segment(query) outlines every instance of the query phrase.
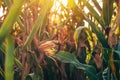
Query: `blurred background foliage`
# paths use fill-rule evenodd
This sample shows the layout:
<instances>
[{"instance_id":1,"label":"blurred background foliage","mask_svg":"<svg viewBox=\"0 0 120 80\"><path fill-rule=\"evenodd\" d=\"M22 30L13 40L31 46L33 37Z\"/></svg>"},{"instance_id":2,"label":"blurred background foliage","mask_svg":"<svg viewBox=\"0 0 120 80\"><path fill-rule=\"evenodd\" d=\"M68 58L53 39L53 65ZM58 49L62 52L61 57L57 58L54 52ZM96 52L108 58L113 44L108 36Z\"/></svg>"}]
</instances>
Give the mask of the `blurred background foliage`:
<instances>
[{"instance_id":1,"label":"blurred background foliage","mask_svg":"<svg viewBox=\"0 0 120 80\"><path fill-rule=\"evenodd\" d=\"M0 80L120 80L120 38L119 40L120 32L120 0L0 0Z\"/></svg>"}]
</instances>

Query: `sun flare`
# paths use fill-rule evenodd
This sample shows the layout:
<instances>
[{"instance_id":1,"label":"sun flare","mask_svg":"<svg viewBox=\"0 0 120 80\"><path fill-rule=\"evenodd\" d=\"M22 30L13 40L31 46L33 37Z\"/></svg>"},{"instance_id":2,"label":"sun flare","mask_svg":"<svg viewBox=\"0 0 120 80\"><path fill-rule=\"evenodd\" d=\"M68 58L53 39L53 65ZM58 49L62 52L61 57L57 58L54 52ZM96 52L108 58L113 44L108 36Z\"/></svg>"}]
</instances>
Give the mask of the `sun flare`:
<instances>
[{"instance_id":1,"label":"sun flare","mask_svg":"<svg viewBox=\"0 0 120 80\"><path fill-rule=\"evenodd\" d=\"M60 0L62 4L66 7L68 2L68 0Z\"/></svg>"},{"instance_id":2,"label":"sun flare","mask_svg":"<svg viewBox=\"0 0 120 80\"><path fill-rule=\"evenodd\" d=\"M3 15L3 9L4 8L0 7L0 17L4 16Z\"/></svg>"}]
</instances>

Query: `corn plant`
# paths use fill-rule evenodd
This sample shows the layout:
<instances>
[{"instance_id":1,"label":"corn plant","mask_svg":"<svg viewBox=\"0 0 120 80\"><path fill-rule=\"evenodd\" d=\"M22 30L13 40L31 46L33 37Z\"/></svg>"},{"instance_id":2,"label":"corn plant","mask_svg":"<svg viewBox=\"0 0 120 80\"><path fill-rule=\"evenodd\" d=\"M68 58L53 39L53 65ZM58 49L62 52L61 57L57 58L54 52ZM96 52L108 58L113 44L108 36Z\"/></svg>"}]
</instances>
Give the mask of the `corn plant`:
<instances>
[{"instance_id":1,"label":"corn plant","mask_svg":"<svg viewBox=\"0 0 120 80\"><path fill-rule=\"evenodd\" d=\"M114 25L119 23L113 23L112 21L112 17L114 12L114 8L113 3L115 3L114 1L108 0L102 1L103 5L103 7L99 7L101 6L94 0L92 0L95 6L101 14L99 15L89 2L85 0L83 0L84 6L86 6L87 7L89 11L91 16L96 20L101 27L102 28L97 27L99 26L95 24L95 22L88 17L88 15L83 12L81 12L82 10L81 6L76 5L74 1L73 0L74 8L72 9L77 9L75 10L79 12L77 13L81 13L84 18L89 24L91 28L91 31L89 32L88 30L84 29L85 33L87 30L87 33L92 34L90 33L92 30L92 33L96 34L96 36L98 40L96 45L90 48L93 48L91 54L93 57L91 55L91 58L89 62L89 65L93 65L95 69L95 67L97 67L96 70L97 70L97 74L96 76L91 78L87 75L90 80L94 80L99 79L99 80L103 79L107 80L112 79L118 80L119 78L119 58L116 56L119 55L119 51L118 50L119 46L118 47L117 43L119 44L119 42L117 37L118 36L114 34L116 27L119 27L118 25L116 26ZM80 36L82 35L81 29L82 31L82 27L77 29L74 36L75 42L77 47L76 48L78 49L78 53L76 54L82 54L82 51L81 53L79 52L85 49L80 50L81 46L82 48L83 46L82 42L83 43L85 44L85 38ZM69 63L73 64L76 68L78 68L74 63L78 64L76 63L78 62L71 62L75 60L71 57L67 58L63 56L68 55L70 56L72 54L67 54L63 52L65 54L61 54L59 53L56 55L58 59L62 61L62 62ZM96 74L94 71L90 71L93 72L89 75L92 76L94 73ZM81 55L83 59L85 54L85 53L84 51L84 55ZM114 24L112 28L111 24ZM93 60L94 62L96 64L93 64ZM114 37L114 40L111 39ZM71 59L72 59L72 61L68 60ZM89 45L86 46L90 47ZM99 56L102 55L102 57ZM85 73L88 74L87 72ZM81 45L82 43L82 47ZM117 53L116 51L117 49ZM82 69L81 67L80 69ZM86 71L88 70L84 70Z\"/></svg>"},{"instance_id":2,"label":"corn plant","mask_svg":"<svg viewBox=\"0 0 120 80\"><path fill-rule=\"evenodd\" d=\"M77 4L74 0L68 0L67 6L63 5L62 1L56 0L4 0L0 1L0 5L6 13L0 19L0 76L0 80L58 80L119 80L120 70L120 52L119 45L120 47L119 33L120 29L119 28L120 24L119 24L120 0L102 0L102 8L99 4L97 0L90 0L94 3L92 4L87 0L78 0ZM89 11L88 14L84 12L84 7L86 6ZM60 6L55 10L52 9L57 6L56 3L59 3ZM84 26L84 21L85 21L90 25Z\"/></svg>"}]
</instances>

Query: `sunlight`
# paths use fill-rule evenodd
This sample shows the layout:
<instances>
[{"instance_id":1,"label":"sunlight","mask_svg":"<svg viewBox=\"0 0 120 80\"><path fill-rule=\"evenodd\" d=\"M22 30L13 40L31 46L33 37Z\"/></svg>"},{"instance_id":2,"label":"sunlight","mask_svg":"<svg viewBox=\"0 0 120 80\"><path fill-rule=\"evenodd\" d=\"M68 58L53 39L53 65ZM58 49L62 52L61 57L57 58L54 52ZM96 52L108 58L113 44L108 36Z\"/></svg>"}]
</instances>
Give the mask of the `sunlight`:
<instances>
[{"instance_id":1,"label":"sunlight","mask_svg":"<svg viewBox=\"0 0 120 80\"><path fill-rule=\"evenodd\" d=\"M59 23L60 21L65 22L63 21L67 20L65 16L66 15L72 16L73 15L73 11L71 9L68 13L64 12L67 11L62 9L64 8L68 9L69 7L73 7L71 6L75 4L72 4L75 2L76 5L79 5L79 0L73 0L75 1L71 0L54 0L54 3L52 7L51 12L53 15L51 16L51 20L56 23ZM94 5L95 4L91 1L93 0L88 0L88 2L89 2L92 7L93 5L93 7L98 13L100 15L99 11L98 11ZM83 8L84 13L88 14L89 12L88 8L85 6ZM102 1L101 0L97 0L97 2L99 2L101 9L102 7ZM85 22L85 26L89 25L87 24L89 23ZM72 19L69 21L72 22ZM82 2L81 5L83 4ZM68 22L67 24L69 24ZM69 1L70 1L70 2L69 3ZM61 6L61 4L62 4L62 5Z\"/></svg>"},{"instance_id":2,"label":"sunlight","mask_svg":"<svg viewBox=\"0 0 120 80\"><path fill-rule=\"evenodd\" d=\"M4 16L3 15L3 9L4 8L0 7L0 17Z\"/></svg>"},{"instance_id":3,"label":"sunlight","mask_svg":"<svg viewBox=\"0 0 120 80\"><path fill-rule=\"evenodd\" d=\"M68 2L68 0L60 0L62 4L66 7Z\"/></svg>"},{"instance_id":4,"label":"sunlight","mask_svg":"<svg viewBox=\"0 0 120 80\"><path fill-rule=\"evenodd\" d=\"M62 3L64 7L66 7L68 2L68 0L55 0L54 3L53 8L52 6L52 11L58 10L60 7L60 3Z\"/></svg>"},{"instance_id":5,"label":"sunlight","mask_svg":"<svg viewBox=\"0 0 120 80\"><path fill-rule=\"evenodd\" d=\"M55 0L54 3L54 4L51 10L52 12L57 11L59 15L60 13L61 15L61 7L60 3L62 3L64 7L67 7L68 3L68 0ZM86 13L88 13L90 11L86 8L88 7L84 7L85 14ZM75 0L75 3L78 4L78 0ZM90 3L91 3L91 2L90 1Z\"/></svg>"},{"instance_id":6,"label":"sunlight","mask_svg":"<svg viewBox=\"0 0 120 80\"><path fill-rule=\"evenodd\" d=\"M90 12L89 11L85 5L84 10L84 11L86 14Z\"/></svg>"}]
</instances>

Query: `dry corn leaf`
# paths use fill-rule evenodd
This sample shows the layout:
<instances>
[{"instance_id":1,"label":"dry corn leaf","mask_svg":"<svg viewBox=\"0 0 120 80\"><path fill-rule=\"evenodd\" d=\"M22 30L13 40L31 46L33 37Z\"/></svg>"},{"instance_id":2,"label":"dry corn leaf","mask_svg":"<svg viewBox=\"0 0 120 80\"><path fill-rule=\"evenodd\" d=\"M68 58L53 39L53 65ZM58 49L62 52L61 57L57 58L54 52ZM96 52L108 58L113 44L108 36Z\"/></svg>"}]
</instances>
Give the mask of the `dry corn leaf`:
<instances>
[{"instance_id":1,"label":"dry corn leaf","mask_svg":"<svg viewBox=\"0 0 120 80\"><path fill-rule=\"evenodd\" d=\"M117 34L116 36L112 30L110 30L108 37L108 43L111 48L115 46L116 44L117 46L118 41Z\"/></svg>"},{"instance_id":2,"label":"dry corn leaf","mask_svg":"<svg viewBox=\"0 0 120 80\"><path fill-rule=\"evenodd\" d=\"M97 67L98 68L100 69L102 66L102 59L99 54L95 54L94 60Z\"/></svg>"},{"instance_id":3,"label":"dry corn leaf","mask_svg":"<svg viewBox=\"0 0 120 80\"><path fill-rule=\"evenodd\" d=\"M54 40L50 41L43 42L39 47L39 50L44 53L49 55L50 53L50 55L55 53L56 51L58 41Z\"/></svg>"}]
</instances>

